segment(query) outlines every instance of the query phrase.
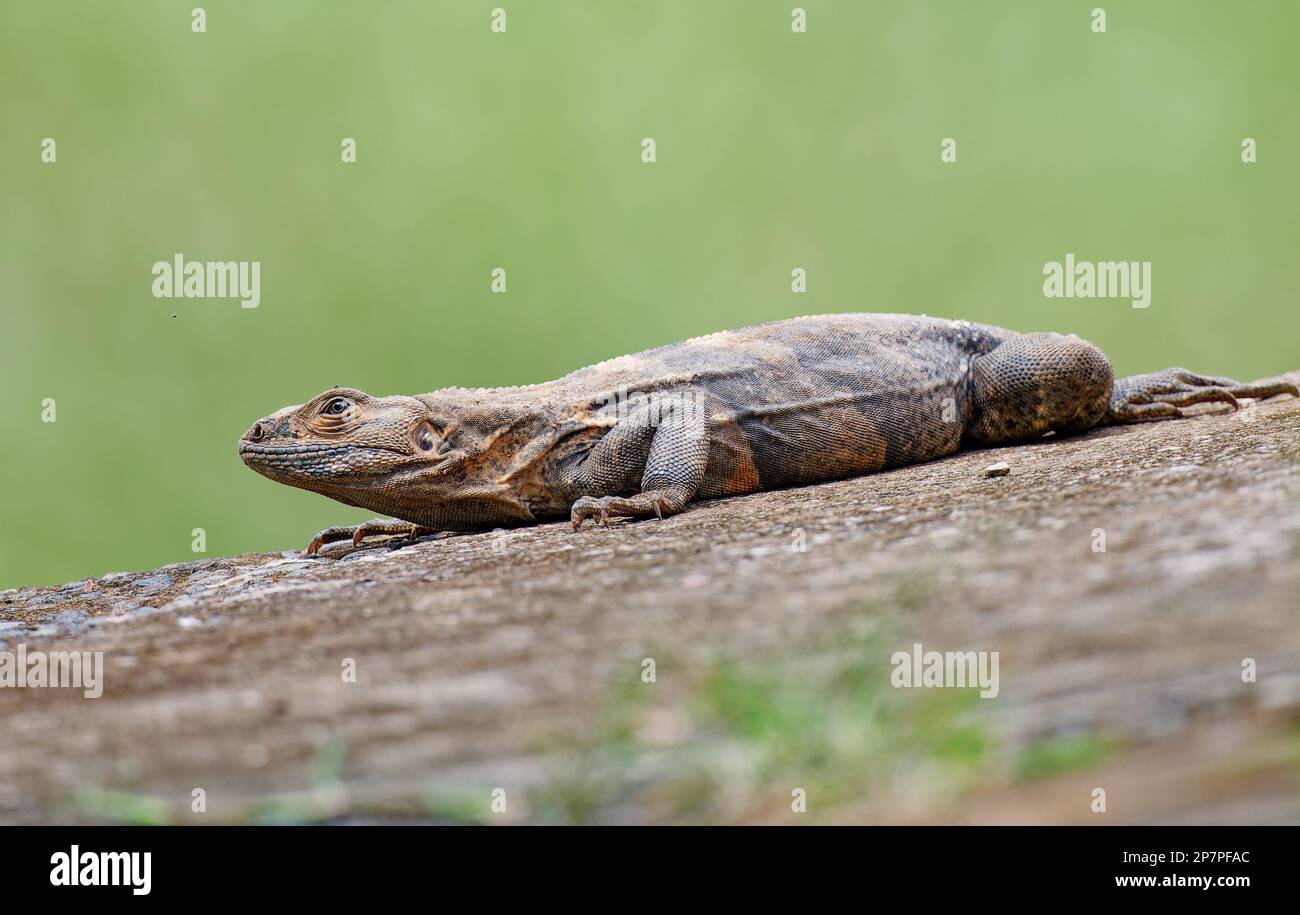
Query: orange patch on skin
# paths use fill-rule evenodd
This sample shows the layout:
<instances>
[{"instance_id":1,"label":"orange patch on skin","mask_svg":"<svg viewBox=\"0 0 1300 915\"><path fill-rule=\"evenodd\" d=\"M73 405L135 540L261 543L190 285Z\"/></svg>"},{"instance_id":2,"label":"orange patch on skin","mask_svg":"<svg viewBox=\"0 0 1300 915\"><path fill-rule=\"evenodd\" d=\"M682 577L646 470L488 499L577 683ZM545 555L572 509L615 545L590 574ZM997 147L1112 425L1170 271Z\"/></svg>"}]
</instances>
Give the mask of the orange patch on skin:
<instances>
[{"instance_id":1,"label":"orange patch on skin","mask_svg":"<svg viewBox=\"0 0 1300 915\"><path fill-rule=\"evenodd\" d=\"M717 491L709 496L729 496L755 492L761 488L761 481L748 441L732 415L722 412L711 415L710 433L711 443L710 452L711 458L719 458L710 462L712 468L723 467L729 470L725 477L709 479L706 472L706 481L703 488Z\"/></svg>"}]
</instances>

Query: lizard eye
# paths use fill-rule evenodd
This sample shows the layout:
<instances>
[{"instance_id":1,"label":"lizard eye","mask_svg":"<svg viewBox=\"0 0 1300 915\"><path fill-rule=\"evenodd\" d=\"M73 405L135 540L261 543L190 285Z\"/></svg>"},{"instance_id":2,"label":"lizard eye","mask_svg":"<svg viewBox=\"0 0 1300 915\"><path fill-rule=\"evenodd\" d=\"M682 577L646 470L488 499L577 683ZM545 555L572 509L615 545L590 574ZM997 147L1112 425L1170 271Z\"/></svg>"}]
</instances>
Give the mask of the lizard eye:
<instances>
[{"instance_id":1,"label":"lizard eye","mask_svg":"<svg viewBox=\"0 0 1300 915\"><path fill-rule=\"evenodd\" d=\"M418 428L415 438L416 445L423 451L429 451L433 449L435 442L434 436L431 428L426 422Z\"/></svg>"},{"instance_id":2,"label":"lizard eye","mask_svg":"<svg viewBox=\"0 0 1300 915\"><path fill-rule=\"evenodd\" d=\"M348 398L342 397L337 397L327 402L321 412L326 415L338 415L343 413L351 406L351 402Z\"/></svg>"}]
</instances>

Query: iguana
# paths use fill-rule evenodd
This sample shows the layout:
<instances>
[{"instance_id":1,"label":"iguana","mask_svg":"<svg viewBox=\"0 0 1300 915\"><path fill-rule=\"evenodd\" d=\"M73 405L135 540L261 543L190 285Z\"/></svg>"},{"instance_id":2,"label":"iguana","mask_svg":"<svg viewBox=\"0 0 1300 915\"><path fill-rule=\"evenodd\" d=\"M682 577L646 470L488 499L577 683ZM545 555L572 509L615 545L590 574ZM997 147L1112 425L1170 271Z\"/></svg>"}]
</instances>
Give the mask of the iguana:
<instances>
[{"instance_id":1,"label":"iguana","mask_svg":"<svg viewBox=\"0 0 1300 915\"><path fill-rule=\"evenodd\" d=\"M311 556L329 542L373 536L491 529L568 516L576 530L589 518L607 526L610 516L670 516L696 501L839 479L936 459L968 446L989 446L1087 430L1098 425L1180 417L1183 405L1300 393L1295 384L1278 379L1245 384L1177 369L1114 379L1109 361L1097 347L1073 335L1020 333L984 324L907 315L843 314L796 318L703 336L603 362L540 385L479 389L448 388L416 396L376 397L351 388L333 388L254 423L238 444L245 464L268 478L394 517L320 531L307 546Z\"/></svg>"}]
</instances>

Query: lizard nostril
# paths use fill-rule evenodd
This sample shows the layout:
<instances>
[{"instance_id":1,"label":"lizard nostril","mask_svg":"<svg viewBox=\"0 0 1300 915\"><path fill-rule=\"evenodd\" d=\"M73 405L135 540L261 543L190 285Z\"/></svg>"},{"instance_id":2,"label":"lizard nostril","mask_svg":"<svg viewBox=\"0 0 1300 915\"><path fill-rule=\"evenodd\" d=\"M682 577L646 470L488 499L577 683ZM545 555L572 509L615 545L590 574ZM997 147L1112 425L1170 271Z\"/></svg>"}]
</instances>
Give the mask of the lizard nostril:
<instances>
[{"instance_id":1,"label":"lizard nostril","mask_svg":"<svg viewBox=\"0 0 1300 915\"><path fill-rule=\"evenodd\" d=\"M260 442L266 435L266 426L261 422L256 422L246 434L245 438L251 442Z\"/></svg>"}]
</instances>

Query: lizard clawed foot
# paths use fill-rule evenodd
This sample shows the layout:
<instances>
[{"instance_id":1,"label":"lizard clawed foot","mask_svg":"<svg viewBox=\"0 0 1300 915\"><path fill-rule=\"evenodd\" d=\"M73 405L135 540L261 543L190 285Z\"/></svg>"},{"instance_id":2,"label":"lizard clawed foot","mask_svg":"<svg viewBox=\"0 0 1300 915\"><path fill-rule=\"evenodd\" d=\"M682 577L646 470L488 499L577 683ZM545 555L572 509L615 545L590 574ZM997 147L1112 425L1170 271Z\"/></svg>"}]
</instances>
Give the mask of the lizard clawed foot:
<instances>
[{"instance_id":1,"label":"lizard clawed foot","mask_svg":"<svg viewBox=\"0 0 1300 915\"><path fill-rule=\"evenodd\" d=\"M1249 383L1241 383L1227 377L1203 376L1184 369L1175 369L1122 379L1117 382L1108 413L1112 420L1124 422L1147 419L1173 418L1184 416L1180 408L1200 403L1219 402L1230 404L1235 410L1239 405L1238 398L1262 399L1284 393L1300 396L1300 389L1290 382L1265 380Z\"/></svg>"},{"instance_id":2,"label":"lizard clawed foot","mask_svg":"<svg viewBox=\"0 0 1300 915\"><path fill-rule=\"evenodd\" d=\"M579 530L584 521L590 518L595 518L600 526L609 528L609 513L614 497L597 497L584 496L575 501L571 509L571 523L574 530Z\"/></svg>"},{"instance_id":3,"label":"lizard clawed foot","mask_svg":"<svg viewBox=\"0 0 1300 915\"><path fill-rule=\"evenodd\" d=\"M668 494L662 491L642 492L630 498L612 496L596 497L584 496L575 501L571 510L571 522L574 530L578 530L586 519L596 519L600 526L608 528L610 516L647 516L652 514L659 519L681 510L681 505L674 503Z\"/></svg>"},{"instance_id":4,"label":"lizard clawed foot","mask_svg":"<svg viewBox=\"0 0 1300 915\"><path fill-rule=\"evenodd\" d=\"M401 535L413 540L436 531L413 523L394 519L374 519L358 525L344 525L328 528L318 533L311 541L306 550L306 556L316 556L323 545L339 541L350 540L353 548L360 548L363 538L379 535Z\"/></svg>"}]
</instances>

